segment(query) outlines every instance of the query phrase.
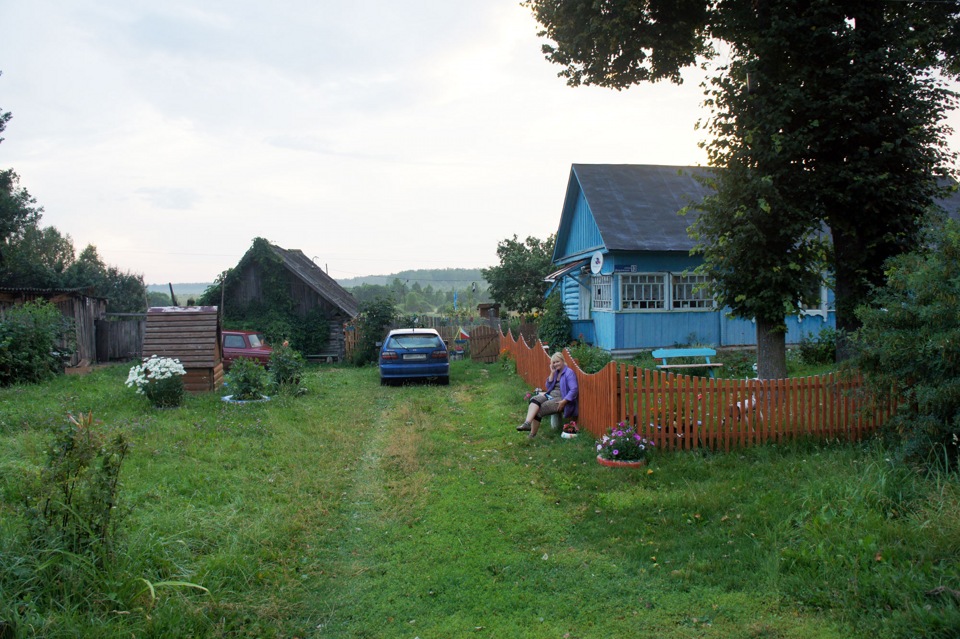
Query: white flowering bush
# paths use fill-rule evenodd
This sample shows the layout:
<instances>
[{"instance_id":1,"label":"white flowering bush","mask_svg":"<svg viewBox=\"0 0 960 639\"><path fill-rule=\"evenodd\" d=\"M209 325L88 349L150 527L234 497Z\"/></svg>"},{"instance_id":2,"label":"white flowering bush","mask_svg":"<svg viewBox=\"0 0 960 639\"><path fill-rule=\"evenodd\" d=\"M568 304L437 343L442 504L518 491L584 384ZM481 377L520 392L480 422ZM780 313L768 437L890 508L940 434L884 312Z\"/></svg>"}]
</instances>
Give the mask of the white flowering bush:
<instances>
[{"instance_id":1,"label":"white flowering bush","mask_svg":"<svg viewBox=\"0 0 960 639\"><path fill-rule=\"evenodd\" d=\"M138 394L144 395L151 401L154 406L159 408L180 406L184 393L183 377L187 373L178 359L161 357L153 355L148 358L144 358L142 363L131 368L125 383L127 387L135 387Z\"/></svg>"}]
</instances>

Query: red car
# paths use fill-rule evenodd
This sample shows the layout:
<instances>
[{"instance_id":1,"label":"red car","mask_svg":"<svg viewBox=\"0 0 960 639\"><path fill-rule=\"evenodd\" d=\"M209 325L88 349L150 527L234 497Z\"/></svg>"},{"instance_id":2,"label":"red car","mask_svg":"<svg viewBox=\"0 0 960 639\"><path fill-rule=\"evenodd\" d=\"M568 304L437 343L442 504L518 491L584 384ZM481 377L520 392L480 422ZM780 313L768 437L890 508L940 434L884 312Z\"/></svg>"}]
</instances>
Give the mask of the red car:
<instances>
[{"instance_id":1,"label":"red car","mask_svg":"<svg viewBox=\"0 0 960 639\"><path fill-rule=\"evenodd\" d=\"M235 359L243 357L256 360L265 367L268 365L269 359L273 351L266 343L263 334L255 331L231 330L223 330L222 335L223 364L225 371L229 369Z\"/></svg>"}]
</instances>

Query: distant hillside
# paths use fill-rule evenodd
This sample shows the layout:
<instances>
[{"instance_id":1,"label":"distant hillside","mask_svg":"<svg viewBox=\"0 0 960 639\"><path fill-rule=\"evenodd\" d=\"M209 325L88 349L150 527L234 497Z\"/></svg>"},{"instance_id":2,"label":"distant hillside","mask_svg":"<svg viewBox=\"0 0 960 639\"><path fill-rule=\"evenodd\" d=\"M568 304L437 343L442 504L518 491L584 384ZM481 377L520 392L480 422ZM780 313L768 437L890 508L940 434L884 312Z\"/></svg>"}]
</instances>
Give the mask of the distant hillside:
<instances>
[{"instance_id":1,"label":"distant hillside","mask_svg":"<svg viewBox=\"0 0 960 639\"><path fill-rule=\"evenodd\" d=\"M450 268L446 269L422 269L402 271L391 275L379 275L350 278L337 280L340 285L348 289L361 286L365 284L387 286L397 278L410 286L417 282L423 287L430 285L436 290L446 290L465 289L475 282L478 287L486 288L486 283L481 274L479 269Z\"/></svg>"},{"instance_id":2,"label":"distant hillside","mask_svg":"<svg viewBox=\"0 0 960 639\"><path fill-rule=\"evenodd\" d=\"M487 284L480 273L481 269L449 268L445 269L425 269L407 270L388 275L365 276L336 280L340 285L348 289L366 284L386 286L399 279L409 285L419 282L423 287L429 284L436 290L458 290L468 289L474 281L479 288L486 288ZM213 283L172 283L177 298L198 297ZM147 284L147 291L169 294L169 284Z\"/></svg>"},{"instance_id":3,"label":"distant hillside","mask_svg":"<svg viewBox=\"0 0 960 639\"><path fill-rule=\"evenodd\" d=\"M213 283L172 283L173 289L178 298L183 297L185 303L185 298L198 296L204 292ZM149 284L146 286L147 292L157 292L169 295L169 284Z\"/></svg>"}]
</instances>

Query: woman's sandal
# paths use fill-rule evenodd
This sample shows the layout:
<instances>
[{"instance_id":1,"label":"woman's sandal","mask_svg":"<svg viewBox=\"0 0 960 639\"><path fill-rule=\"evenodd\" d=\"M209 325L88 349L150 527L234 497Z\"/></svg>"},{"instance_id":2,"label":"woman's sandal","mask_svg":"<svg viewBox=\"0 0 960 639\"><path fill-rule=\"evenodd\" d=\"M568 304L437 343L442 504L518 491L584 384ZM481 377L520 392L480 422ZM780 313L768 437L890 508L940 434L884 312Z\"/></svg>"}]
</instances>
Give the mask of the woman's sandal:
<instances>
[{"instance_id":1,"label":"woman's sandal","mask_svg":"<svg viewBox=\"0 0 960 639\"><path fill-rule=\"evenodd\" d=\"M528 422L524 422L519 426L515 429L519 432L531 431L531 424Z\"/></svg>"}]
</instances>

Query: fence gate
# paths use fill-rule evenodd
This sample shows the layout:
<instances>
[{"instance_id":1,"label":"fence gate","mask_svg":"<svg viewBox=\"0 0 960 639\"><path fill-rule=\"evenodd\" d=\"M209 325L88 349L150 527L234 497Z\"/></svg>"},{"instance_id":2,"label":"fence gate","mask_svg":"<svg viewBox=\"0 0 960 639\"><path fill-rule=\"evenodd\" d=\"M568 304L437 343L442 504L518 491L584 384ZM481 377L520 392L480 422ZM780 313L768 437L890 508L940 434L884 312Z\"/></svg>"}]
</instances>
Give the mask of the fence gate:
<instances>
[{"instance_id":1,"label":"fence gate","mask_svg":"<svg viewBox=\"0 0 960 639\"><path fill-rule=\"evenodd\" d=\"M487 363L495 362L499 354L499 331L487 326L475 326L470 333L470 352L472 360Z\"/></svg>"}]
</instances>

